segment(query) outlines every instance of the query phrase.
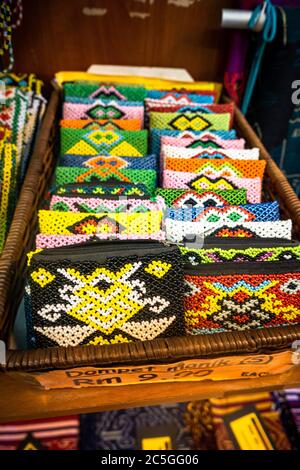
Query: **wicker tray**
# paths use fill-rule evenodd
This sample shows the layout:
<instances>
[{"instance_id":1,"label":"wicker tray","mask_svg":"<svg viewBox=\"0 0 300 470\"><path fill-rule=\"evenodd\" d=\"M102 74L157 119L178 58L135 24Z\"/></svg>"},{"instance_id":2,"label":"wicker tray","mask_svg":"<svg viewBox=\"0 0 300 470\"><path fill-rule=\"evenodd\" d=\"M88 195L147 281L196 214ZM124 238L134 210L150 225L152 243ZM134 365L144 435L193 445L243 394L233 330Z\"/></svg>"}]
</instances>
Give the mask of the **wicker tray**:
<instances>
[{"instance_id":1,"label":"wicker tray","mask_svg":"<svg viewBox=\"0 0 300 470\"><path fill-rule=\"evenodd\" d=\"M300 325L254 330L243 332L232 332L207 335L160 339L143 342L136 342L104 346L82 346L65 348L57 347L27 351L13 350L7 352L6 370L38 371L73 367L87 365L139 364L149 362L172 362L183 359L198 357L212 357L237 354L243 354L279 351L290 347L293 341L300 339ZM54 147L60 109L60 91L54 90L41 129L38 141L34 151L0 263L0 337L6 341L9 337L23 292L26 273L26 254L33 246L37 223L37 212L52 174L55 163ZM260 149L261 157L267 161L264 195L266 200L274 200L275 198L279 201L283 218L292 218L294 228L294 237L300 240L300 202L284 175L272 159L240 111L236 107L234 126L249 145Z\"/></svg>"}]
</instances>

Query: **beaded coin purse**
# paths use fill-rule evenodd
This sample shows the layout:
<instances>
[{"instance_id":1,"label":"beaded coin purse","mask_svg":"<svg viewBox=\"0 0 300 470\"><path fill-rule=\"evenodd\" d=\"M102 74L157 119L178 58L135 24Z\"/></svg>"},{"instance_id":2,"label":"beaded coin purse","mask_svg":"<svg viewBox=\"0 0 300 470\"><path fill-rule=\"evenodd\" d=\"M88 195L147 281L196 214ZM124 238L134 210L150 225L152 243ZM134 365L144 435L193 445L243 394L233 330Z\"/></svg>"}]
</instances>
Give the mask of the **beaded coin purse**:
<instances>
[{"instance_id":1,"label":"beaded coin purse","mask_svg":"<svg viewBox=\"0 0 300 470\"><path fill-rule=\"evenodd\" d=\"M66 184L57 188L56 189L56 193L60 195L72 194L73 195L98 195L102 196L106 195L113 196L143 196L148 195L148 191L146 185L142 183L135 184L131 183L121 182L113 178L104 182L73 183Z\"/></svg>"},{"instance_id":2,"label":"beaded coin purse","mask_svg":"<svg viewBox=\"0 0 300 470\"><path fill-rule=\"evenodd\" d=\"M95 234L103 239L114 238L126 239L141 238L146 238L151 235L155 238L164 238L164 232L161 231L162 215L162 211L140 212L142 213L112 212L94 213L84 212L65 212L44 210L40 210L38 214L40 233L48 235L81 235Z\"/></svg>"},{"instance_id":3,"label":"beaded coin purse","mask_svg":"<svg viewBox=\"0 0 300 470\"><path fill-rule=\"evenodd\" d=\"M215 224L202 222L194 222L174 220L166 218L164 222L165 226L167 240L174 243L179 243L186 242L192 245L197 239L201 243L205 237L214 237L227 238L231 237L256 238L280 238L291 239L292 224L290 220L266 222L247 222L239 223L231 222Z\"/></svg>"},{"instance_id":4,"label":"beaded coin purse","mask_svg":"<svg viewBox=\"0 0 300 470\"><path fill-rule=\"evenodd\" d=\"M159 101L162 103L169 103L188 104L192 102L204 104L213 104L215 100L215 92L205 92L204 94L186 93L178 93L171 91L147 90L147 98Z\"/></svg>"},{"instance_id":5,"label":"beaded coin purse","mask_svg":"<svg viewBox=\"0 0 300 470\"><path fill-rule=\"evenodd\" d=\"M142 122L144 122L144 107L143 103L137 102L115 101L91 100L87 103L82 103L64 102L63 107L63 119L137 119Z\"/></svg>"},{"instance_id":6,"label":"beaded coin purse","mask_svg":"<svg viewBox=\"0 0 300 470\"><path fill-rule=\"evenodd\" d=\"M266 166L266 161L262 160L257 161L253 160L248 161L224 159L211 160L194 158L166 158L165 163L165 167L167 170L183 172L197 173L197 174L209 177L221 177L254 178L258 177L262 179L264 175L264 171Z\"/></svg>"},{"instance_id":7,"label":"beaded coin purse","mask_svg":"<svg viewBox=\"0 0 300 470\"><path fill-rule=\"evenodd\" d=\"M111 120L105 119L101 120L83 119L79 120L65 119L60 120L60 126L66 128L81 129L85 129L86 131L93 130L125 130L129 131L134 130L142 130L142 122L137 119L133 120L117 119Z\"/></svg>"},{"instance_id":8,"label":"beaded coin purse","mask_svg":"<svg viewBox=\"0 0 300 470\"><path fill-rule=\"evenodd\" d=\"M245 262L296 261L300 261L300 243L292 240L277 239L269 238L251 240L251 246L249 246L249 242L247 238L235 239L229 239L209 238L205 240L203 248L195 248L183 246L178 246L183 256L183 260L185 264L197 265L211 263Z\"/></svg>"},{"instance_id":9,"label":"beaded coin purse","mask_svg":"<svg viewBox=\"0 0 300 470\"><path fill-rule=\"evenodd\" d=\"M78 183L97 182L98 184L112 179L123 182L137 184L141 183L145 185L149 195L153 195L157 184L157 174L155 170L132 170L122 169L118 170L114 165L108 165L105 167L97 165L97 161L95 161L93 167L88 168L80 167L57 167L55 173L55 178L56 186L59 187L71 183ZM94 160L98 160L96 156ZM89 164L91 165L91 159Z\"/></svg>"},{"instance_id":10,"label":"beaded coin purse","mask_svg":"<svg viewBox=\"0 0 300 470\"><path fill-rule=\"evenodd\" d=\"M243 331L251 329L274 327L299 323L300 319L300 265L298 261L285 261L271 262L265 263L256 262L238 263L228 263L204 265L186 267L185 272L186 295L185 300L185 320L187 332L191 334L200 334L215 333L223 331Z\"/></svg>"},{"instance_id":11,"label":"beaded coin purse","mask_svg":"<svg viewBox=\"0 0 300 470\"><path fill-rule=\"evenodd\" d=\"M27 292L27 322L30 342L33 347L72 346L87 344L97 345L150 340L160 337L181 336L185 334L183 316L183 277L181 256L177 247L168 247L159 242L124 242L95 243L78 247L74 246L41 251L30 256Z\"/></svg>"},{"instance_id":12,"label":"beaded coin purse","mask_svg":"<svg viewBox=\"0 0 300 470\"><path fill-rule=\"evenodd\" d=\"M103 169L112 168L118 169L151 170L158 171L158 164L156 155L151 155L143 157L130 157L108 156L98 156L94 157L83 155L63 155L59 162L60 166L75 167L80 167L80 166L93 168L95 163L96 163L99 168L103 167Z\"/></svg>"},{"instance_id":13,"label":"beaded coin purse","mask_svg":"<svg viewBox=\"0 0 300 470\"><path fill-rule=\"evenodd\" d=\"M204 132L199 135L195 135L192 137L173 137L165 135L161 136L161 145L170 145L178 147L183 147L193 149L220 149L236 149L241 150L245 148L245 140L241 138L239 139L223 139L219 137L216 133L208 132Z\"/></svg>"},{"instance_id":14,"label":"beaded coin purse","mask_svg":"<svg viewBox=\"0 0 300 470\"><path fill-rule=\"evenodd\" d=\"M262 180L258 177L254 178L234 177L228 176L224 177L209 177L202 175L198 175L194 173L184 172L178 171L164 170L163 175L163 188L184 188L198 191L201 190L211 191L220 190L247 189L247 203L261 203L261 198Z\"/></svg>"},{"instance_id":15,"label":"beaded coin purse","mask_svg":"<svg viewBox=\"0 0 300 470\"><path fill-rule=\"evenodd\" d=\"M145 106L147 116L150 112L157 113L155 112L176 113L184 113L188 112L192 113L215 114L223 114L230 113L230 128L232 127L233 123L234 107L233 103L227 104L207 104L191 103L187 104L167 103L162 103L158 101L150 99L145 99Z\"/></svg>"},{"instance_id":16,"label":"beaded coin purse","mask_svg":"<svg viewBox=\"0 0 300 470\"><path fill-rule=\"evenodd\" d=\"M147 154L147 130L135 131L121 131L99 130L93 130L61 128L60 131L60 151L61 155L67 154L76 155L87 155L91 156L100 155L129 156L143 156Z\"/></svg>"},{"instance_id":17,"label":"beaded coin purse","mask_svg":"<svg viewBox=\"0 0 300 470\"><path fill-rule=\"evenodd\" d=\"M150 112L150 128L165 129L184 131L188 131L223 130L230 130L231 115L229 113L211 114L192 112L176 112L172 113L162 112Z\"/></svg>"},{"instance_id":18,"label":"beaded coin purse","mask_svg":"<svg viewBox=\"0 0 300 470\"><path fill-rule=\"evenodd\" d=\"M174 220L179 220L193 222L202 222L206 224L216 225L230 223L240 223L258 221L275 221L280 220L278 201L267 203L239 205L229 205L222 207L202 207L168 208L165 216Z\"/></svg>"},{"instance_id":19,"label":"beaded coin purse","mask_svg":"<svg viewBox=\"0 0 300 470\"><path fill-rule=\"evenodd\" d=\"M220 159L243 160L247 161L252 160L259 160L259 148L245 149L216 149L208 147L209 148L192 148L180 147L171 145L161 144L161 153L162 159L170 158L187 159Z\"/></svg>"},{"instance_id":20,"label":"beaded coin purse","mask_svg":"<svg viewBox=\"0 0 300 470\"><path fill-rule=\"evenodd\" d=\"M63 88L66 101L68 100L68 97L89 98L93 99L125 101L142 101L147 97L147 92L145 88L141 86L115 85L103 82L77 81L73 83L65 83Z\"/></svg>"},{"instance_id":21,"label":"beaded coin purse","mask_svg":"<svg viewBox=\"0 0 300 470\"><path fill-rule=\"evenodd\" d=\"M235 205L246 204L247 201L246 196L246 189L221 190L209 191L201 190L197 191L193 190L177 189L157 188L155 193L163 198L167 206L172 207L210 207L230 205Z\"/></svg>"},{"instance_id":22,"label":"beaded coin purse","mask_svg":"<svg viewBox=\"0 0 300 470\"><path fill-rule=\"evenodd\" d=\"M130 197L124 196L123 198L119 196L93 196L87 195L87 197L83 196L76 196L72 195L62 196L56 195L52 196L50 203L50 210L65 212L77 212L98 213L123 212L134 213L164 210L166 207L164 200L160 195L151 199L145 196L139 197L138 196Z\"/></svg>"},{"instance_id":23,"label":"beaded coin purse","mask_svg":"<svg viewBox=\"0 0 300 470\"><path fill-rule=\"evenodd\" d=\"M187 139L185 138L194 139L199 139L200 143L205 136L209 136L210 146L212 141L215 142L214 136L220 138L223 140L231 140L236 139L237 135L235 130L233 129L225 131L226 130L212 131L188 131L190 130L183 131L164 129L150 129L150 145L151 153L160 154L161 146L161 139L164 137L172 137L178 139ZM226 148L224 147L217 147L220 148Z\"/></svg>"}]
</instances>

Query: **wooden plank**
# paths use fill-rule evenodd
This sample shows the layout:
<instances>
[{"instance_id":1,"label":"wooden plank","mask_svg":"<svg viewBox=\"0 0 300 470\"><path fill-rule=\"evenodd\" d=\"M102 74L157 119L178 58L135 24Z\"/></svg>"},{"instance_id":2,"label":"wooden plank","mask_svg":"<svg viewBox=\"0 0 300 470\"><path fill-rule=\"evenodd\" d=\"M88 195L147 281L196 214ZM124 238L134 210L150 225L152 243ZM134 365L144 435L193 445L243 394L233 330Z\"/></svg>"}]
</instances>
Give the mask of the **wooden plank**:
<instances>
[{"instance_id":1,"label":"wooden plank","mask_svg":"<svg viewBox=\"0 0 300 470\"><path fill-rule=\"evenodd\" d=\"M144 66L177 67L186 68L195 79L216 80L223 80L223 72L227 57L229 32L221 29L221 9L233 7L234 0L196 0L187 7L179 7L166 0L145 1L123 0L103 0L99 1L81 0L26 0L22 25L13 32L16 70L23 72L34 72L43 79L50 80L58 70L85 70L92 64L140 65Z\"/></svg>"},{"instance_id":2,"label":"wooden plank","mask_svg":"<svg viewBox=\"0 0 300 470\"><path fill-rule=\"evenodd\" d=\"M13 372L0 374L0 422L6 422L19 420L68 415L79 413L87 413L141 406L155 405L161 403L171 403L225 396L229 394L254 392L296 387L300 387L300 365L294 366L286 373L263 377L255 379L230 380L215 382L189 382L173 383L143 384L113 387L75 389L43 390L29 381L30 374Z\"/></svg>"}]
</instances>

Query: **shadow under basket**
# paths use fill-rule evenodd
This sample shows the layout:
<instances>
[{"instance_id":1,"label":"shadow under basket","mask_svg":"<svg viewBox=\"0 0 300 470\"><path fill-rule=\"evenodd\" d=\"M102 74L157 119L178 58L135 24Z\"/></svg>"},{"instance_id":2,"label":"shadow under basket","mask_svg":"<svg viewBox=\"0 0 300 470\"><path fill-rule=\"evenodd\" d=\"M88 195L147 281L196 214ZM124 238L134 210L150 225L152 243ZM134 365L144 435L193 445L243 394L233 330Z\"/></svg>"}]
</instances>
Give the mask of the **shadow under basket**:
<instances>
[{"instance_id":1,"label":"shadow under basket","mask_svg":"<svg viewBox=\"0 0 300 470\"><path fill-rule=\"evenodd\" d=\"M8 350L5 370L34 371L69 368L83 366L110 366L116 364L139 364L165 362L173 362L185 359L215 357L219 356L278 352L290 347L295 340L300 339L300 325L253 330L242 332L227 332L215 334L158 339L150 341L99 346L55 347L46 349L26 350ZM55 90L52 95L34 151L2 256L0 260L0 338L8 342L20 301L23 295L27 261L26 255L34 247L34 240L37 229L37 212L50 181L55 164L55 145L61 108L59 91ZM272 159L240 111L235 107L235 119L234 126L250 147L259 147L260 155L267 163L264 185L264 200L271 201L275 199L280 203L282 219L291 218L293 222L293 238L300 240L300 202L284 175Z\"/></svg>"}]
</instances>

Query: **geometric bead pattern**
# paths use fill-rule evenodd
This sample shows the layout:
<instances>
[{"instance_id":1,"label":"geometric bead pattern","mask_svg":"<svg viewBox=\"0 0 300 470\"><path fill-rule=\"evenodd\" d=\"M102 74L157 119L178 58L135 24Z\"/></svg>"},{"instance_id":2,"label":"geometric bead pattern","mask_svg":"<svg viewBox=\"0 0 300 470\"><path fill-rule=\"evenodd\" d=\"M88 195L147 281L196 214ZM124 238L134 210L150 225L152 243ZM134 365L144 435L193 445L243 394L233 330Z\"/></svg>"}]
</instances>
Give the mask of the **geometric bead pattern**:
<instances>
[{"instance_id":1,"label":"geometric bead pattern","mask_svg":"<svg viewBox=\"0 0 300 470\"><path fill-rule=\"evenodd\" d=\"M173 247L169 248L161 246L161 252L155 255L144 253L139 257L127 256L103 258L103 262L85 260L81 261L75 259L43 260L42 256L38 259L33 255L30 267L31 314L33 321L37 347L88 344L107 344L120 342L153 339L157 337L180 336L184 335L183 320L183 305L176 293L183 290L182 266L178 249ZM56 277L43 288L35 279L39 278L34 275L42 269L51 272Z\"/></svg>"},{"instance_id":2,"label":"geometric bead pattern","mask_svg":"<svg viewBox=\"0 0 300 470\"><path fill-rule=\"evenodd\" d=\"M157 129L166 129L182 131L194 131L217 130L228 130L230 126L230 114L228 113L213 114L184 112L184 113L176 112L172 113L164 112L150 112L150 127Z\"/></svg>"},{"instance_id":3,"label":"geometric bead pattern","mask_svg":"<svg viewBox=\"0 0 300 470\"><path fill-rule=\"evenodd\" d=\"M261 194L262 180L258 177L254 178L228 177L230 176L216 177L210 177L199 175L194 173L179 171L164 170L163 175L163 188L183 188L195 190L228 190L242 188L247 189L247 202L252 203L261 203Z\"/></svg>"},{"instance_id":4,"label":"geometric bead pattern","mask_svg":"<svg viewBox=\"0 0 300 470\"><path fill-rule=\"evenodd\" d=\"M278 274L274 273L270 274L217 275L211 276L186 274L187 291L191 284L194 288L191 294L187 293L185 301L185 318L187 330L193 335L193 330L202 331L231 331L236 330L241 331L265 327L273 327L298 323L300 319L300 273L290 273Z\"/></svg>"}]
</instances>

